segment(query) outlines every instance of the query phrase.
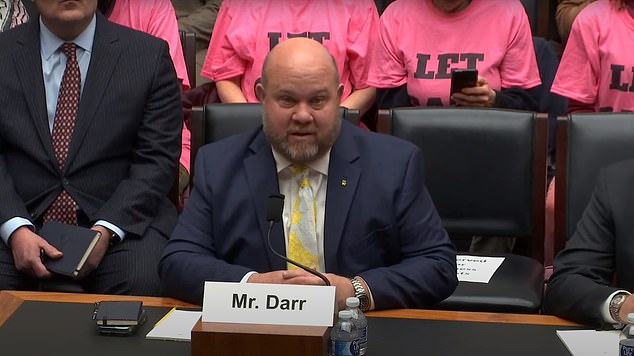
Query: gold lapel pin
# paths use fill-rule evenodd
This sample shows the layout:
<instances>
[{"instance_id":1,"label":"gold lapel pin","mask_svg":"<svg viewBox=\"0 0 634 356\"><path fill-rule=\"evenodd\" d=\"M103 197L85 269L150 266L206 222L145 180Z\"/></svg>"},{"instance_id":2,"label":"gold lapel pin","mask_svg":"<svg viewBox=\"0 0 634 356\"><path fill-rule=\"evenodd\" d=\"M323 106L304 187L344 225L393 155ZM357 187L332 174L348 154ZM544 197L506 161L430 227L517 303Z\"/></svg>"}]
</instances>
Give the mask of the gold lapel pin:
<instances>
[{"instance_id":1,"label":"gold lapel pin","mask_svg":"<svg viewBox=\"0 0 634 356\"><path fill-rule=\"evenodd\" d=\"M341 181L341 185L345 187L347 185L347 181L346 179L342 179Z\"/></svg>"}]
</instances>

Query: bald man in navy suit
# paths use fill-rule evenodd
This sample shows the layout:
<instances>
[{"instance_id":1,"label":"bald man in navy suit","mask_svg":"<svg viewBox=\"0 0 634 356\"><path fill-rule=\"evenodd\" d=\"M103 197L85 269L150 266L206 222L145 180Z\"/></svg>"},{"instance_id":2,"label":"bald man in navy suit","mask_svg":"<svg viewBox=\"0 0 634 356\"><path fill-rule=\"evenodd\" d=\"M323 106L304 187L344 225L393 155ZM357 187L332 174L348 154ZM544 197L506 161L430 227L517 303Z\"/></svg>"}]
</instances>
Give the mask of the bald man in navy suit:
<instances>
[{"instance_id":1,"label":"bald man in navy suit","mask_svg":"<svg viewBox=\"0 0 634 356\"><path fill-rule=\"evenodd\" d=\"M266 248L267 227L266 209L268 194L281 192L287 196L282 224L276 224L271 237L273 249L285 253L289 250L290 208L296 199L297 184L291 174L294 165L306 166L314 195L317 260L314 267L325 273L331 284L335 286L338 305L344 307L346 298L352 296L368 298L365 308L383 309L429 306L449 296L457 286L455 249L450 241L424 185L422 154L416 146L394 137L369 132L341 119L339 106L342 89L333 59L323 45L311 39L296 38L281 42L268 55L264 65L262 80L255 89L263 105L263 127L203 147L197 157L193 191L161 260L160 273L166 291L169 295L200 304L205 281L310 284L324 284L321 279L300 269L286 269L286 263Z\"/></svg>"}]
</instances>

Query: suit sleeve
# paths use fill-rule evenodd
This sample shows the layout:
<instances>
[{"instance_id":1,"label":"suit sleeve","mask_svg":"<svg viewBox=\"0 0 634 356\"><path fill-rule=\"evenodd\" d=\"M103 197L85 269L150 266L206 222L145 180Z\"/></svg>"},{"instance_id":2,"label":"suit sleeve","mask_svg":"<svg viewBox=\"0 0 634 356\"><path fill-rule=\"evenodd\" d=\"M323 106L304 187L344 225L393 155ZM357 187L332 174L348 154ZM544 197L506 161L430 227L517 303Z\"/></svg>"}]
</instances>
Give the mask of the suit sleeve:
<instances>
[{"instance_id":1,"label":"suit sleeve","mask_svg":"<svg viewBox=\"0 0 634 356\"><path fill-rule=\"evenodd\" d=\"M101 206L96 215L98 219L105 220L118 226L127 232L143 235L149 224L155 219L159 204L166 200L167 193L176 176L176 169L181 147L182 116L179 85L169 53L167 44L163 41L156 54L154 63L147 63L154 66L154 76L149 87L149 94L141 99L145 101L142 119L137 132L136 141L130 156L131 163L127 176L119 184L108 200Z\"/></svg>"},{"instance_id":2,"label":"suit sleeve","mask_svg":"<svg viewBox=\"0 0 634 356\"><path fill-rule=\"evenodd\" d=\"M19 217L29 220L30 216L23 201L17 193L5 161L4 153L4 144L0 138L0 195L3 201L0 207L0 226L12 218ZM4 236L2 240L8 240L8 236Z\"/></svg>"},{"instance_id":3,"label":"suit sleeve","mask_svg":"<svg viewBox=\"0 0 634 356\"><path fill-rule=\"evenodd\" d=\"M442 225L428 192L424 185L422 157L420 150L415 149L409 158L407 167L402 178L402 183L395 201L396 225L397 238L399 239L401 260L397 264L373 269L360 273L371 289L376 309L381 309L405 307L424 307L432 305L448 297L457 287L456 254L455 249Z\"/></svg>"},{"instance_id":4,"label":"suit sleeve","mask_svg":"<svg viewBox=\"0 0 634 356\"><path fill-rule=\"evenodd\" d=\"M253 269L228 263L218 257L215 244L214 211L212 202L214 193L211 187L207 182L209 178L206 174L212 168L207 166L204 155L199 154L195 163L194 188L182 214L165 250L159 266L159 272L166 294L193 303L200 304L203 296L204 280L239 282L244 275Z\"/></svg>"},{"instance_id":5,"label":"suit sleeve","mask_svg":"<svg viewBox=\"0 0 634 356\"><path fill-rule=\"evenodd\" d=\"M566 247L556 258L554 264L554 273L549 282L544 301L544 311L585 324L598 326L602 324L601 307L610 294L618 289L609 286L615 270L615 231L606 180L606 174L603 170L600 175L592 197L573 235L567 243Z\"/></svg>"}]
</instances>

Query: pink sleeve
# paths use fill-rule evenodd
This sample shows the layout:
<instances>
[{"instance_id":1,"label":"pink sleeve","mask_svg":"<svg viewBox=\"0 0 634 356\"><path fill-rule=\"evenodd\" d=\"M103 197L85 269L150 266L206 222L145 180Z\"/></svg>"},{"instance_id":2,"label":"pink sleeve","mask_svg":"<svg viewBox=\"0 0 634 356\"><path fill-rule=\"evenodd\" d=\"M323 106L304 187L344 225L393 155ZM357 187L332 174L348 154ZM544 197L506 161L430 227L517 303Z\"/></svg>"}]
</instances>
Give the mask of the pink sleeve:
<instances>
[{"instance_id":1,"label":"pink sleeve","mask_svg":"<svg viewBox=\"0 0 634 356\"><path fill-rule=\"evenodd\" d=\"M353 13L353 20L348 31L348 45L346 50L351 73L350 81L355 89L361 89L367 87L367 79L371 65L370 59L376 40L375 40L378 27L378 12L374 1L369 0L364 3L358 2L362 4L358 7L357 13ZM365 16L360 15L365 14Z\"/></svg>"},{"instance_id":2,"label":"pink sleeve","mask_svg":"<svg viewBox=\"0 0 634 356\"><path fill-rule=\"evenodd\" d=\"M184 89L190 88L190 84L188 76L181 44L179 31L174 8L169 0L157 0L153 10L148 33L163 39L168 43L170 53L178 78L182 80Z\"/></svg>"},{"instance_id":3,"label":"pink sleeve","mask_svg":"<svg viewBox=\"0 0 634 356\"><path fill-rule=\"evenodd\" d=\"M561 62L551 89L552 92L586 104L595 103L598 92L599 80L599 56L596 36L597 34L596 30L580 15L573 24L567 44L563 54Z\"/></svg>"},{"instance_id":4,"label":"pink sleeve","mask_svg":"<svg viewBox=\"0 0 634 356\"><path fill-rule=\"evenodd\" d=\"M518 3L511 30L508 35L503 33L501 35L513 36L509 40L509 46L500 67L501 86L505 88L516 86L527 89L540 85L541 81L535 55L531 31L527 16L521 4Z\"/></svg>"},{"instance_id":5,"label":"pink sleeve","mask_svg":"<svg viewBox=\"0 0 634 356\"><path fill-rule=\"evenodd\" d=\"M180 158L178 162L182 165L187 169L188 173L190 172L191 138L191 133L185 124L183 124L182 135L182 145Z\"/></svg>"},{"instance_id":6,"label":"pink sleeve","mask_svg":"<svg viewBox=\"0 0 634 356\"><path fill-rule=\"evenodd\" d=\"M205 60L201 71L201 75L216 81L235 77L244 74L246 67L246 63L241 59L232 42L233 37L230 33L230 29L241 26L233 22L232 11L232 1L223 0L216 21Z\"/></svg>"},{"instance_id":7,"label":"pink sleeve","mask_svg":"<svg viewBox=\"0 0 634 356\"><path fill-rule=\"evenodd\" d=\"M407 73L407 69L401 57L398 45L394 43L393 35L400 33L400 22L397 15L396 6L393 5L384 12L378 23L378 38L372 51L371 61L367 82L368 85L381 88L396 87L404 84L408 81Z\"/></svg>"}]
</instances>

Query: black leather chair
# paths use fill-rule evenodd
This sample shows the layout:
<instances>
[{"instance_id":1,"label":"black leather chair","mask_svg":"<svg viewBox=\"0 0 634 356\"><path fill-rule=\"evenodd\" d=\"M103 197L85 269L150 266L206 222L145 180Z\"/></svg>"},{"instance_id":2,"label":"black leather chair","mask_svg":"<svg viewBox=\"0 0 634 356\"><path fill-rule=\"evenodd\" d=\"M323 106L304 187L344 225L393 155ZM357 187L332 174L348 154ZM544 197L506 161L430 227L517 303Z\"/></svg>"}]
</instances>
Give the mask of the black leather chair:
<instances>
[{"instance_id":1,"label":"black leather chair","mask_svg":"<svg viewBox=\"0 0 634 356\"><path fill-rule=\"evenodd\" d=\"M216 141L226 137L240 133L259 126L262 122L262 111L261 104L257 103L210 103L200 107L194 107L192 110L190 131L191 129L191 165L190 184L193 184L194 170L195 162L198 149L204 144ZM343 118L358 124L360 119L360 115L359 110L348 109L341 107L341 113Z\"/></svg>"},{"instance_id":2,"label":"black leather chair","mask_svg":"<svg viewBox=\"0 0 634 356\"><path fill-rule=\"evenodd\" d=\"M603 167L619 161L634 157L634 113L613 113L580 113L563 116L558 119L557 138L557 159L555 201L555 236L554 249L555 253L561 250L565 245L566 241L572 234L592 194L599 170Z\"/></svg>"},{"instance_id":3,"label":"black leather chair","mask_svg":"<svg viewBox=\"0 0 634 356\"><path fill-rule=\"evenodd\" d=\"M397 136L412 142L421 148L425 160L426 184L449 236L503 236L514 237L526 256L514 254L507 255L505 260L488 284L460 282L454 294L439 304L439 308L462 310L532 313L538 312L541 304L543 284L543 258L546 174L547 125L546 116L528 112L494 109L417 107L382 110L379 114L379 131Z\"/></svg>"},{"instance_id":4,"label":"black leather chair","mask_svg":"<svg viewBox=\"0 0 634 356\"><path fill-rule=\"evenodd\" d=\"M183 31L180 31L180 38L186 67L191 89L196 87L197 74L196 59L196 35L197 34Z\"/></svg>"}]
</instances>

